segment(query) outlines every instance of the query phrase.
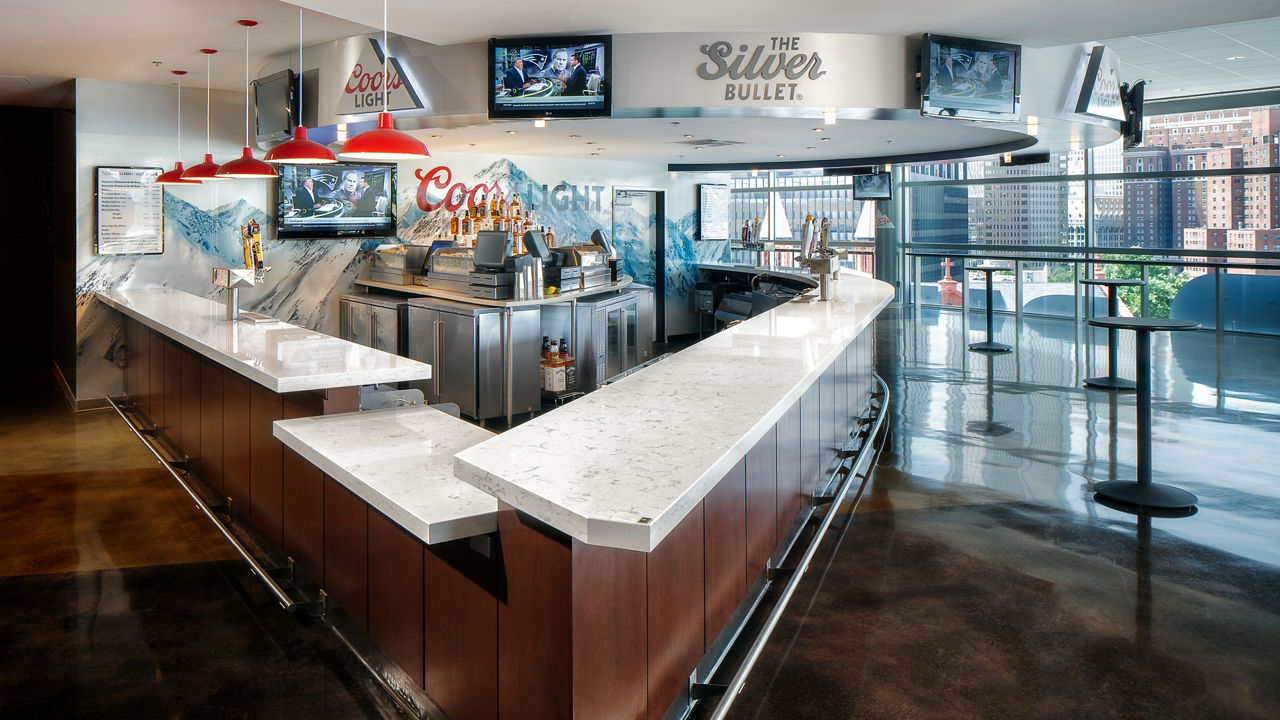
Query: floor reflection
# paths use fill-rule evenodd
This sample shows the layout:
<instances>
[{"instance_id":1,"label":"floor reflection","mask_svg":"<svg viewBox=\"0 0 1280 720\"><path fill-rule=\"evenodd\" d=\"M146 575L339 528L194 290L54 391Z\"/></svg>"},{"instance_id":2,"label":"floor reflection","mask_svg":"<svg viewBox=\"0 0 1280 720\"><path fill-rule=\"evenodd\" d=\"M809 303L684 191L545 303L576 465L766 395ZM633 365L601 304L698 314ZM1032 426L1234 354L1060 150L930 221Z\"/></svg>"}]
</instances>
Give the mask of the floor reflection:
<instances>
[{"instance_id":1,"label":"floor reflection","mask_svg":"<svg viewBox=\"0 0 1280 720\"><path fill-rule=\"evenodd\" d=\"M1153 451L1155 480L1182 486L1201 497L1196 513L1183 517L1151 517L1094 501L1094 483L1135 477L1134 395L1082 388L1081 378L1106 373L1106 332L1079 331L1066 319L996 317L996 341L1013 345L1011 354L989 356L965 350L986 329L977 313L966 334L959 312L887 314L877 325L879 371L891 387L890 435L870 484L841 538L832 533L818 553L830 562L807 574L729 717L733 718L924 718L1195 717L1272 718L1280 712L1280 538L1280 339L1195 332L1153 337ZM1119 375L1133 378L1133 333L1120 334Z\"/></svg>"}]
</instances>

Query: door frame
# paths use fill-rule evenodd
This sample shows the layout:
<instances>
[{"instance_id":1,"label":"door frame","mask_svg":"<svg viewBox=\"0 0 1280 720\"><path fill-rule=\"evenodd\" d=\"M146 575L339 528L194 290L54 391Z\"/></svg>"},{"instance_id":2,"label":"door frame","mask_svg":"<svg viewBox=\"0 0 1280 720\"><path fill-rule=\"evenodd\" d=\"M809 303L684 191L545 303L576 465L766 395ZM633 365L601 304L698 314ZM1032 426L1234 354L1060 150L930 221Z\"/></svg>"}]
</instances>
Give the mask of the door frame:
<instances>
[{"instance_id":1,"label":"door frame","mask_svg":"<svg viewBox=\"0 0 1280 720\"><path fill-rule=\"evenodd\" d=\"M665 252L665 196L666 188L639 186L613 186L610 198L611 228L611 237L616 240L617 233L616 218L614 208L614 201L620 193L650 193L654 195L654 207L656 216L654 246L654 262L655 340L663 343L667 342L665 317L666 311Z\"/></svg>"}]
</instances>

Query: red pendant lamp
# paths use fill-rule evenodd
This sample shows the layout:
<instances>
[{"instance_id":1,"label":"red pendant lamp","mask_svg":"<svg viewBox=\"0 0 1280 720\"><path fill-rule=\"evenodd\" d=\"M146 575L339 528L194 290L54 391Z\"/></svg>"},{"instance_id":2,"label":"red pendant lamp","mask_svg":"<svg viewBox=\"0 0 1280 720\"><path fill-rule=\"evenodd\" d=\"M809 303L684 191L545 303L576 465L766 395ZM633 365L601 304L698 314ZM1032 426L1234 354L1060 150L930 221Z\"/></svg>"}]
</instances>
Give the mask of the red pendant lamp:
<instances>
[{"instance_id":1,"label":"red pendant lamp","mask_svg":"<svg viewBox=\"0 0 1280 720\"><path fill-rule=\"evenodd\" d=\"M201 181L227 178L217 176L217 172L220 166L214 162L210 149L210 97L211 75L211 56L217 53L217 49L200 49L206 56L207 69L206 76L206 151L203 162L189 168L182 175L183 179L191 179Z\"/></svg>"},{"instance_id":2,"label":"red pendant lamp","mask_svg":"<svg viewBox=\"0 0 1280 720\"><path fill-rule=\"evenodd\" d=\"M271 149L265 156L265 162L276 164L286 163L291 164L332 164L338 162L333 153L321 144L308 140L306 127L299 122L295 127L293 138ZM301 94L302 88L301 75L303 71L302 54L302 8L299 8L299 115L303 106Z\"/></svg>"},{"instance_id":3,"label":"red pendant lamp","mask_svg":"<svg viewBox=\"0 0 1280 720\"><path fill-rule=\"evenodd\" d=\"M413 136L395 129L392 116L388 109L388 101L390 90L388 65L389 49L387 43L387 1L384 1L383 64L383 110L378 116L378 126L347 141L338 154L344 159L383 161L414 160L431 157L424 144Z\"/></svg>"},{"instance_id":4,"label":"red pendant lamp","mask_svg":"<svg viewBox=\"0 0 1280 720\"><path fill-rule=\"evenodd\" d=\"M197 180L186 180L182 178L184 170L183 164L180 160L175 163L174 169L163 173L154 180L155 184L168 185L193 185L202 184ZM184 70L172 70L172 74L178 77L177 87L178 91L177 118L177 124L178 156L181 157L181 85L180 78L188 72Z\"/></svg>"},{"instance_id":5,"label":"red pendant lamp","mask_svg":"<svg viewBox=\"0 0 1280 720\"><path fill-rule=\"evenodd\" d=\"M261 179L278 177L274 167L267 163L254 158L249 142L249 82L248 78L249 66L249 29L257 25L256 21L243 19L238 21L245 29L245 143L241 157L222 164L215 176L225 178L250 179Z\"/></svg>"}]
</instances>

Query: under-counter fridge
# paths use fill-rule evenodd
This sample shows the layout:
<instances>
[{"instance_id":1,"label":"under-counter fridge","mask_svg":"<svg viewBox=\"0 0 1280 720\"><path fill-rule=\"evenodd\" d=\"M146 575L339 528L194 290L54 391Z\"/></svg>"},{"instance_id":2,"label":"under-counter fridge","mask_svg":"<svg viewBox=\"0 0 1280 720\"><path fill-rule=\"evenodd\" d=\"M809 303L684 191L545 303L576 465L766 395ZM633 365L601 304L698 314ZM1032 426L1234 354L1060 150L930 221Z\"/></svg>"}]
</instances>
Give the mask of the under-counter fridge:
<instances>
[{"instance_id":1,"label":"under-counter fridge","mask_svg":"<svg viewBox=\"0 0 1280 720\"><path fill-rule=\"evenodd\" d=\"M433 298L416 298L408 301L408 357L432 365L432 379L410 384L422 390L428 403L456 403L464 415L480 420L506 415L506 362L502 328L504 308L479 306ZM513 354L511 360L512 414L529 413L540 409L540 361L541 339L538 307L516 308L511 314L510 346Z\"/></svg>"},{"instance_id":2,"label":"under-counter fridge","mask_svg":"<svg viewBox=\"0 0 1280 720\"><path fill-rule=\"evenodd\" d=\"M653 288L633 284L628 288L587 297L577 301L577 344L573 352L577 363L578 390L590 393L602 383L652 359L654 350L655 320ZM542 333L553 338L568 338L571 332L567 303L543 306Z\"/></svg>"}]
</instances>

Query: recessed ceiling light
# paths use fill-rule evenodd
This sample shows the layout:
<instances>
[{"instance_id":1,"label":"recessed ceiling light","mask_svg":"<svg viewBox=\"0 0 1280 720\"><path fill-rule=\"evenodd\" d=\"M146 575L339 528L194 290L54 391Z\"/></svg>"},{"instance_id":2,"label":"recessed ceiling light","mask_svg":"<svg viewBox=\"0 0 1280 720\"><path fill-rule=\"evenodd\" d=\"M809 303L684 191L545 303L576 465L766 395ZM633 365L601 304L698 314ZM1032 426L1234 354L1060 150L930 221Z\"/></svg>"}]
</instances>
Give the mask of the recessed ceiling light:
<instances>
[{"instance_id":1,"label":"recessed ceiling light","mask_svg":"<svg viewBox=\"0 0 1280 720\"><path fill-rule=\"evenodd\" d=\"M517 131L515 130L507 130L506 133L512 135L517 134Z\"/></svg>"},{"instance_id":2,"label":"recessed ceiling light","mask_svg":"<svg viewBox=\"0 0 1280 720\"><path fill-rule=\"evenodd\" d=\"M597 150L602 152L607 150L607 148L597 146L596 149Z\"/></svg>"},{"instance_id":3,"label":"recessed ceiling light","mask_svg":"<svg viewBox=\"0 0 1280 720\"><path fill-rule=\"evenodd\" d=\"M1226 58L1227 61L1234 61L1246 59L1246 56L1231 56Z\"/></svg>"},{"instance_id":4,"label":"recessed ceiling light","mask_svg":"<svg viewBox=\"0 0 1280 720\"><path fill-rule=\"evenodd\" d=\"M777 154L777 157L779 158L783 158L786 156L783 154Z\"/></svg>"},{"instance_id":5,"label":"recessed ceiling light","mask_svg":"<svg viewBox=\"0 0 1280 720\"><path fill-rule=\"evenodd\" d=\"M830 138L828 137L823 137L822 136L821 141L826 142L830 141Z\"/></svg>"},{"instance_id":6,"label":"recessed ceiling light","mask_svg":"<svg viewBox=\"0 0 1280 720\"><path fill-rule=\"evenodd\" d=\"M825 128L819 127L815 127L811 129L813 130L811 131L818 132L823 132Z\"/></svg>"},{"instance_id":7,"label":"recessed ceiling light","mask_svg":"<svg viewBox=\"0 0 1280 720\"><path fill-rule=\"evenodd\" d=\"M702 146L695 146L694 148L695 150L699 150L703 149Z\"/></svg>"},{"instance_id":8,"label":"recessed ceiling light","mask_svg":"<svg viewBox=\"0 0 1280 720\"><path fill-rule=\"evenodd\" d=\"M576 139L580 138L580 135L575 134L571 134L567 136L571 139Z\"/></svg>"},{"instance_id":9,"label":"recessed ceiling light","mask_svg":"<svg viewBox=\"0 0 1280 720\"><path fill-rule=\"evenodd\" d=\"M684 134L683 137L688 138L692 138L695 136L691 134Z\"/></svg>"},{"instance_id":10,"label":"recessed ceiling light","mask_svg":"<svg viewBox=\"0 0 1280 720\"><path fill-rule=\"evenodd\" d=\"M814 150L815 148L815 146L807 146L806 149L809 150Z\"/></svg>"},{"instance_id":11,"label":"recessed ceiling light","mask_svg":"<svg viewBox=\"0 0 1280 720\"><path fill-rule=\"evenodd\" d=\"M583 142L587 143L585 144L591 145L596 143L596 141L592 140L587 140Z\"/></svg>"},{"instance_id":12,"label":"recessed ceiling light","mask_svg":"<svg viewBox=\"0 0 1280 720\"><path fill-rule=\"evenodd\" d=\"M434 134L430 136L434 139L440 139L442 136L438 134Z\"/></svg>"},{"instance_id":13,"label":"recessed ceiling light","mask_svg":"<svg viewBox=\"0 0 1280 720\"><path fill-rule=\"evenodd\" d=\"M600 154L597 152L594 152L590 153L590 156L597 156Z\"/></svg>"}]
</instances>

